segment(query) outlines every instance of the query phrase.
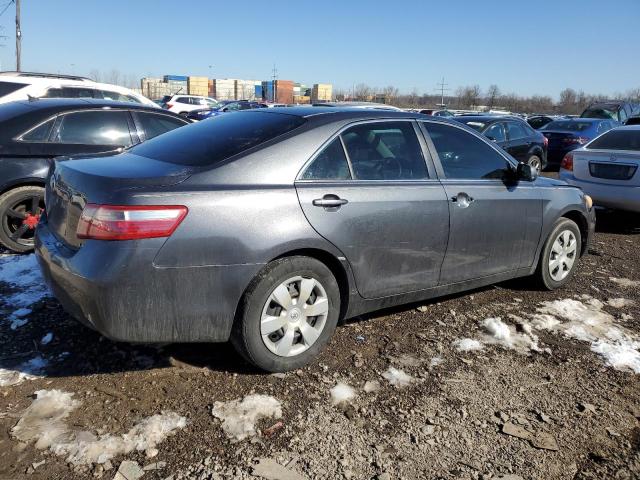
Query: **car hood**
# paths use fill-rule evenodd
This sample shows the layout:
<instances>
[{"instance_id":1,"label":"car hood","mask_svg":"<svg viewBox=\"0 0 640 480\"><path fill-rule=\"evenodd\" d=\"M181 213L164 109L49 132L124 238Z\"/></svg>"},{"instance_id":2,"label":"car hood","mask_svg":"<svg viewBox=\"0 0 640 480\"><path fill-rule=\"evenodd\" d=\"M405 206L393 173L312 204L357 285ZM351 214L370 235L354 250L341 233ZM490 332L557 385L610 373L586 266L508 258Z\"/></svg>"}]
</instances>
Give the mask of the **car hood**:
<instances>
[{"instance_id":1,"label":"car hood","mask_svg":"<svg viewBox=\"0 0 640 480\"><path fill-rule=\"evenodd\" d=\"M537 186L550 187L573 187L563 180L541 176L536 179Z\"/></svg>"}]
</instances>

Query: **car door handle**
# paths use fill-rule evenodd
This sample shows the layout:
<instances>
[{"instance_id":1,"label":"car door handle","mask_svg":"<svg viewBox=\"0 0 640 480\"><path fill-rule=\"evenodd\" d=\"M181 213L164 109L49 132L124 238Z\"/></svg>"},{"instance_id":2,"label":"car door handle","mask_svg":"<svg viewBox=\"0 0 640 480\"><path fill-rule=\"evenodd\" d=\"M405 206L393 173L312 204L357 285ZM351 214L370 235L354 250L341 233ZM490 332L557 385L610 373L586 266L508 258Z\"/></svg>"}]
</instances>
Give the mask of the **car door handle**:
<instances>
[{"instance_id":1,"label":"car door handle","mask_svg":"<svg viewBox=\"0 0 640 480\"><path fill-rule=\"evenodd\" d=\"M326 208L335 207L339 207L343 205L348 203L348 200L339 197L335 195L326 195L321 199L315 199L312 201L312 205Z\"/></svg>"},{"instance_id":2,"label":"car door handle","mask_svg":"<svg viewBox=\"0 0 640 480\"><path fill-rule=\"evenodd\" d=\"M474 198L463 192L461 192L456 195L451 197L451 202L456 203L457 206L461 208L466 208L472 203L475 201Z\"/></svg>"}]
</instances>

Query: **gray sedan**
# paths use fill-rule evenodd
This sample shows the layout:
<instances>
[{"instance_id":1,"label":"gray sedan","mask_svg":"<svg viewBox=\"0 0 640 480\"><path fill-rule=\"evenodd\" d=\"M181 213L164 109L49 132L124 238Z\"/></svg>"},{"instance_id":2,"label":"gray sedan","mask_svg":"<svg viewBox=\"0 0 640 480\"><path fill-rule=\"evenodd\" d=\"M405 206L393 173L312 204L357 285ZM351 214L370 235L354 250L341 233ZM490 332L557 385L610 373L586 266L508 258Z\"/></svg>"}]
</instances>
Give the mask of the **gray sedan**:
<instances>
[{"instance_id":1,"label":"gray sedan","mask_svg":"<svg viewBox=\"0 0 640 480\"><path fill-rule=\"evenodd\" d=\"M517 277L534 276L543 287L554 290L569 281L594 229L594 216L589 198L580 190L556 179L538 178L530 166L522 164L461 123L411 113L364 109L304 107L263 109L228 114L171 132L115 156L57 161L46 190L46 209L36 233L36 252L46 279L65 309L85 324L113 339L134 342L218 342L231 340L244 357L262 369L278 372L297 368L312 360L329 340L339 320L383 308L458 292Z\"/></svg>"},{"instance_id":2,"label":"gray sedan","mask_svg":"<svg viewBox=\"0 0 640 480\"><path fill-rule=\"evenodd\" d=\"M569 183L579 187L593 198L594 203L598 206L635 212L640 212L640 174L638 170L640 163L640 125L635 125L616 128L601 135L585 145L581 148L569 152L562 160L559 177Z\"/></svg>"}]
</instances>

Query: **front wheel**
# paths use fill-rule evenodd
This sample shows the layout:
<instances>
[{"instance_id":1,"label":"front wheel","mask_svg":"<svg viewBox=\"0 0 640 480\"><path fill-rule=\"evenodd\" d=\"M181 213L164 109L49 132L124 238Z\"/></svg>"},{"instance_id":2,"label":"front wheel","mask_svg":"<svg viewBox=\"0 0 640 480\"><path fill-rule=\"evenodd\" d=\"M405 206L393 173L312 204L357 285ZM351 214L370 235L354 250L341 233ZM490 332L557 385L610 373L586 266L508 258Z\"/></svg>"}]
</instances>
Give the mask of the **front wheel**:
<instances>
[{"instance_id":1,"label":"front wheel","mask_svg":"<svg viewBox=\"0 0 640 480\"><path fill-rule=\"evenodd\" d=\"M569 219L565 218L560 218L556 222L548 238L540 255L539 261L535 276L537 281L545 288L549 290L553 290L561 287L568 283L575 271L581 252L581 233L576 223Z\"/></svg>"},{"instance_id":2,"label":"front wheel","mask_svg":"<svg viewBox=\"0 0 640 480\"><path fill-rule=\"evenodd\" d=\"M232 342L241 355L257 367L270 372L282 372L302 367L318 355L335 330L340 310L340 292L335 278L329 268L321 262L310 257L296 256L279 259L272 262L253 280L244 296L232 334Z\"/></svg>"},{"instance_id":3,"label":"front wheel","mask_svg":"<svg viewBox=\"0 0 640 480\"><path fill-rule=\"evenodd\" d=\"M22 253L33 250L35 229L41 214L44 210L44 188L37 186L23 186L11 190L0 196L0 244L13 252Z\"/></svg>"},{"instance_id":4,"label":"front wheel","mask_svg":"<svg viewBox=\"0 0 640 480\"><path fill-rule=\"evenodd\" d=\"M531 155L528 160L528 164L535 169L538 174L541 172L542 168L542 161L540 157L536 155Z\"/></svg>"}]
</instances>

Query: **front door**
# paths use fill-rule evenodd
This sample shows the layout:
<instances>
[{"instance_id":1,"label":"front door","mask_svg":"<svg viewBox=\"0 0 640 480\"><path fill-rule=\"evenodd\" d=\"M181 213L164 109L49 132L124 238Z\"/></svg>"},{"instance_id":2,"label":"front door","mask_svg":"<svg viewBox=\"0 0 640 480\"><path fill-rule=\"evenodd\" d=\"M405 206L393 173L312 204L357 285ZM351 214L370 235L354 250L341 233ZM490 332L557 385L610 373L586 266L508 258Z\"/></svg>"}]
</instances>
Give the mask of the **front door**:
<instances>
[{"instance_id":1,"label":"front door","mask_svg":"<svg viewBox=\"0 0 640 480\"><path fill-rule=\"evenodd\" d=\"M374 298L416 291L437 285L447 243L449 224L449 207L444 189L434 174L430 175L415 125L410 121L379 121L359 124L345 130L326 145L309 165L296 183L300 203L307 218L316 231L342 251L352 268L359 293L366 298Z\"/></svg>"},{"instance_id":2,"label":"front door","mask_svg":"<svg viewBox=\"0 0 640 480\"><path fill-rule=\"evenodd\" d=\"M506 149L515 159L521 162L527 163L529 159L529 152L532 144L532 140L529 134L523 125L515 121L506 122L508 141L508 146Z\"/></svg>"},{"instance_id":3,"label":"front door","mask_svg":"<svg viewBox=\"0 0 640 480\"><path fill-rule=\"evenodd\" d=\"M542 203L539 193L532 182L510 182L505 175L509 167L509 162L499 151L483 139L461 128L443 124L423 122L439 161L436 164L449 201L450 217L450 235L440 280L440 284L449 284L491 275L503 273L532 265L542 225Z\"/></svg>"}]
</instances>

